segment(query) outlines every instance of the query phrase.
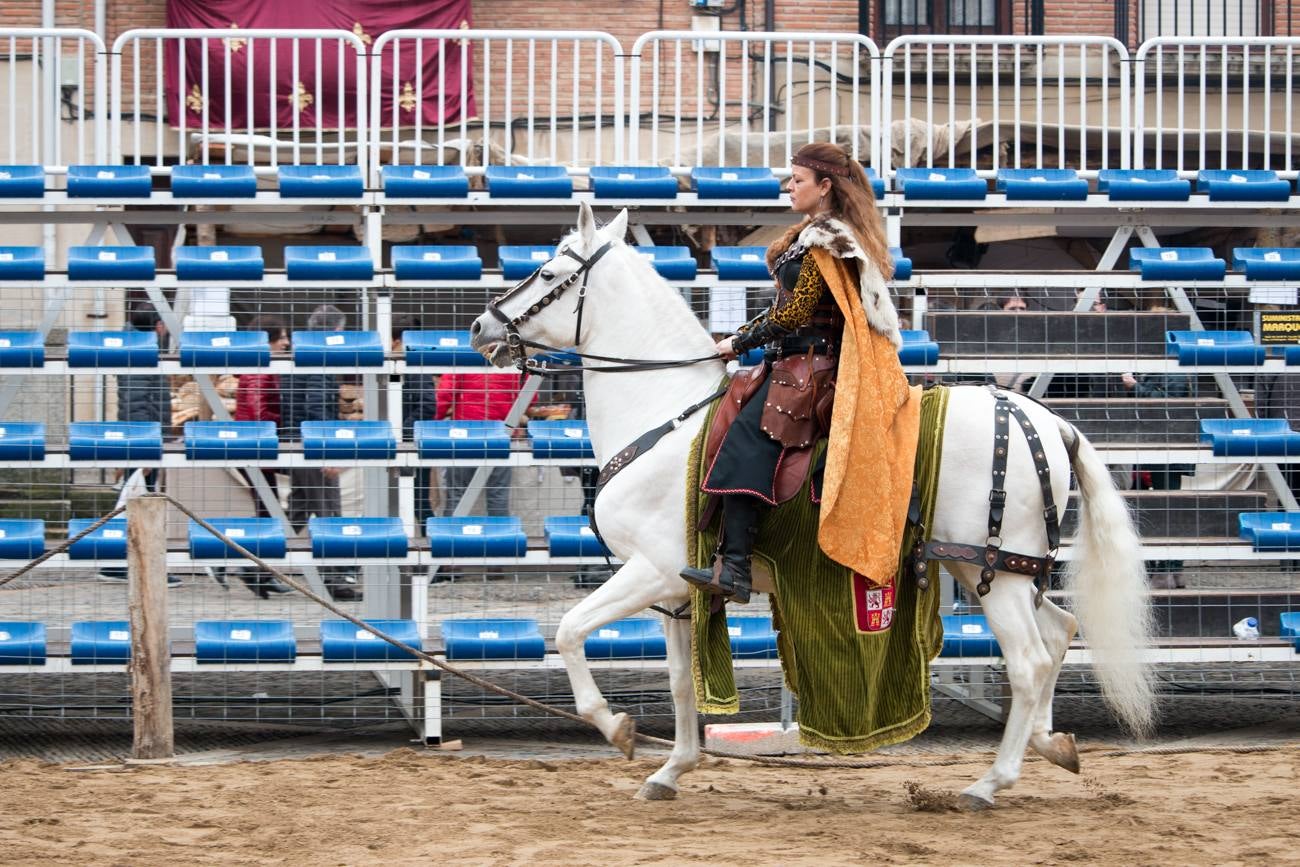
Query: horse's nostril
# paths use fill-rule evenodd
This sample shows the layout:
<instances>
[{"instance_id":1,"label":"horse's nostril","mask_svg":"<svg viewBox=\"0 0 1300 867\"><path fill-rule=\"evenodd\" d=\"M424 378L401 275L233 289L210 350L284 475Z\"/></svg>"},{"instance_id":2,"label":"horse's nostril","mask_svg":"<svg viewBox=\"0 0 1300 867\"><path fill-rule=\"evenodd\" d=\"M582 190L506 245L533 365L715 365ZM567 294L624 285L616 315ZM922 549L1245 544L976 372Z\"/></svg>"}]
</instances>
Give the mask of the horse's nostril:
<instances>
[{"instance_id":1,"label":"horse's nostril","mask_svg":"<svg viewBox=\"0 0 1300 867\"><path fill-rule=\"evenodd\" d=\"M481 330L480 322L476 321L471 325L470 332L471 337L478 336Z\"/></svg>"}]
</instances>

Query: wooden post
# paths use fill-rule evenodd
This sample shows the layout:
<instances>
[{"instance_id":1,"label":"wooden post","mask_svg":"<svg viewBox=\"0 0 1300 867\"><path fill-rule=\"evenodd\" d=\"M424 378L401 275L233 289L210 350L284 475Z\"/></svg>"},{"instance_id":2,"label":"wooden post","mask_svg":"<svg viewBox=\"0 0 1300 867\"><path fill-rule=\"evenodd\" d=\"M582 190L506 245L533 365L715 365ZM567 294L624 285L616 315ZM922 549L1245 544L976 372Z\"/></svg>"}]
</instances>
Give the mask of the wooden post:
<instances>
[{"instance_id":1,"label":"wooden post","mask_svg":"<svg viewBox=\"0 0 1300 867\"><path fill-rule=\"evenodd\" d=\"M173 718L167 607L166 530L166 498L158 495L144 495L128 501L126 506L129 607L131 644L130 675L134 728L132 758L137 759L168 759L174 756Z\"/></svg>"}]
</instances>

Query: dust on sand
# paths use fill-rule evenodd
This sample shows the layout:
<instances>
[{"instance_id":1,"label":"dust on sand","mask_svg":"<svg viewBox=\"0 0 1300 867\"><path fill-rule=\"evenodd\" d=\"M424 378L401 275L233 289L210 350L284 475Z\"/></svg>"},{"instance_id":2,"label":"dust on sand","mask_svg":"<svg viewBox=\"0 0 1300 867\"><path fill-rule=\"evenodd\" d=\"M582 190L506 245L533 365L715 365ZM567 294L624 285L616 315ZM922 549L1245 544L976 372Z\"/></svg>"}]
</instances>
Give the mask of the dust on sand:
<instances>
[{"instance_id":1,"label":"dust on sand","mask_svg":"<svg viewBox=\"0 0 1300 867\"><path fill-rule=\"evenodd\" d=\"M732 760L708 760L686 779L676 802L637 802L631 797L655 765L647 760L508 761L401 750L374 759L341 754L271 762L80 771L29 760L0 763L0 859L7 863L256 864L602 863L831 864L1276 864L1294 861L1298 839L1295 807L1298 749L1262 753L1106 756L1085 750L1081 778L1038 760L1027 761L1022 779L991 811L969 815L952 810L953 796L987 768L991 756L967 754L959 764L923 768L919 762L866 770L763 767Z\"/></svg>"}]
</instances>

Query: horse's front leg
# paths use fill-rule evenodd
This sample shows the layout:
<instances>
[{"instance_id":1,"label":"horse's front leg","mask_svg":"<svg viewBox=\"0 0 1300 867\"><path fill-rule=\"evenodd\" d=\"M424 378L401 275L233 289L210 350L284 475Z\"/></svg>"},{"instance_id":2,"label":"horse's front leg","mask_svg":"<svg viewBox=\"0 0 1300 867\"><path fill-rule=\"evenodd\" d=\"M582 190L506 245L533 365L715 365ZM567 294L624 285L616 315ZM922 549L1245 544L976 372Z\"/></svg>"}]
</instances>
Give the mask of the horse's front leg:
<instances>
[{"instance_id":1,"label":"horse's front leg","mask_svg":"<svg viewBox=\"0 0 1300 867\"><path fill-rule=\"evenodd\" d=\"M558 627L556 645L565 665L574 695L577 712L595 725L606 738L629 758L633 757L635 742L635 723L626 713L612 714L592 675L585 656L584 643L589 634L602 626L641 611L658 601L682 593L681 581L675 576L666 576L641 554L632 557L607 581L565 614Z\"/></svg>"},{"instance_id":2,"label":"horse's front leg","mask_svg":"<svg viewBox=\"0 0 1300 867\"><path fill-rule=\"evenodd\" d=\"M695 690L692 675L691 620L665 617L666 647L675 717L675 736L673 750L664 765L647 779L636 796L645 800L672 800L678 794L678 781L681 775L694 769L699 761L700 747ZM676 607L674 601L664 605L671 609Z\"/></svg>"}]
</instances>

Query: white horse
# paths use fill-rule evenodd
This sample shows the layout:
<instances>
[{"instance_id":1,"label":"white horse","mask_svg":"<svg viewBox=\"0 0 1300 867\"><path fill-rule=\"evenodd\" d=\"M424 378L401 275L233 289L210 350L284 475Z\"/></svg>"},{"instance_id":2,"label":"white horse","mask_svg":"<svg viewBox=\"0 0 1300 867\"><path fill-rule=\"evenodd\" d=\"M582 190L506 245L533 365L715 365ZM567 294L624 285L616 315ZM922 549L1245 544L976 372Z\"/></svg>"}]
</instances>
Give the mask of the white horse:
<instances>
[{"instance_id":1,"label":"white horse","mask_svg":"<svg viewBox=\"0 0 1300 867\"><path fill-rule=\"evenodd\" d=\"M1066 503L1071 467L1067 446L1077 444L1076 471L1082 499L1071 567L1074 615L1046 600L1034 607L1035 588L1027 576L1000 571L981 603L1004 656L1012 699L996 760L984 775L961 794L961 805L970 809L992 806L994 793L1017 782L1026 746L1057 765L1078 772L1078 757L1072 735L1052 732L1052 699L1062 660L1081 622L1106 699L1119 718L1139 734L1151 727L1154 701L1148 670L1140 658L1151 628L1139 542L1125 506L1095 450L1074 427L1031 400L1013 397L1037 427L1050 463L1055 503ZM626 210L601 229L584 202L576 231L561 240L557 255L529 280L501 298L472 324L472 345L496 366L511 364L510 332L524 341L556 347L575 346L583 354L634 359L687 359L712 355L714 342L677 291L625 242ZM600 627L657 605L673 611L689 599L689 586L677 573L686 564L685 487L687 454L706 414L698 411L613 478L596 500L596 520L607 545L624 563L611 578L563 616L556 636L580 713L630 758L635 740L635 722L625 713L612 713L592 677L584 653L584 638ZM596 458L602 466L629 443L715 392L725 369L721 361L647 371L596 372L611 363L589 361L584 376L588 425ZM982 545L986 536L993 446L993 397L985 387L956 387L951 390L932 538ZM667 762L646 780L637 797L656 800L676 797L680 775L696 767L700 752L689 621L665 618L671 690L676 710L676 741ZM1048 550L1040 488L1024 438L1011 436L1003 542L1008 550L1030 553ZM947 567L972 594L980 577L977 567L956 563Z\"/></svg>"}]
</instances>

